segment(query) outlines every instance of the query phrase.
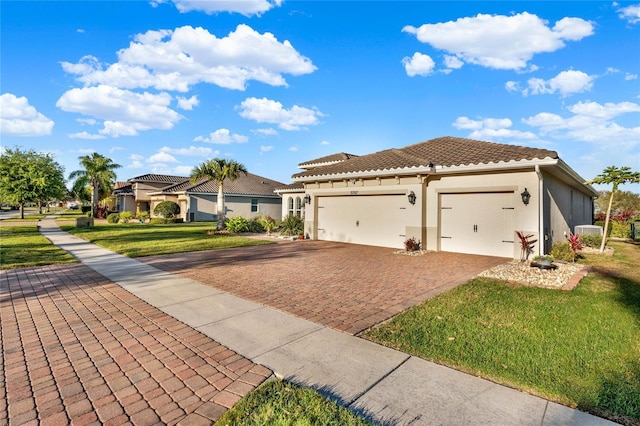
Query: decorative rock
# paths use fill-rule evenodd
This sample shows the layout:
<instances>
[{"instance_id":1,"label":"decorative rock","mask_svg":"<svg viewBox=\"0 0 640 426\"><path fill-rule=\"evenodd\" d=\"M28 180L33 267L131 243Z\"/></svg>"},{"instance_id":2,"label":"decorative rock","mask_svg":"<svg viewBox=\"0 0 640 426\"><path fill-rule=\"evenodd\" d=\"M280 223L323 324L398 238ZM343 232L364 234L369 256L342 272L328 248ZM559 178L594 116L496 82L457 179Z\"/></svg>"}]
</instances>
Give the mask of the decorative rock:
<instances>
[{"instance_id":1,"label":"decorative rock","mask_svg":"<svg viewBox=\"0 0 640 426\"><path fill-rule=\"evenodd\" d=\"M479 274L478 276L498 279L506 281L519 283L525 285L542 287L556 289L562 289L574 275L580 273L583 269L583 265L576 264L555 262L557 269L540 269L535 267L531 267L530 261L522 262L515 260L512 262L494 267Z\"/></svg>"}]
</instances>

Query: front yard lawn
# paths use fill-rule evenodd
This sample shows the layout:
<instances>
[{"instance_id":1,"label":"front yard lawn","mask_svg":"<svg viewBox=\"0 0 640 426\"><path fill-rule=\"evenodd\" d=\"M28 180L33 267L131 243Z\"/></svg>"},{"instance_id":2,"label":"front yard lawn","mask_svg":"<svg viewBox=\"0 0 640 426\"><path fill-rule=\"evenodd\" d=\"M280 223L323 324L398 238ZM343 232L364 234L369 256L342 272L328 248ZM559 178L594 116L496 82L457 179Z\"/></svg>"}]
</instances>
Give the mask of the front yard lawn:
<instances>
[{"instance_id":1,"label":"front yard lawn","mask_svg":"<svg viewBox=\"0 0 640 426\"><path fill-rule=\"evenodd\" d=\"M324 398L317 392L308 388L303 388L280 380L273 380L265 383L252 392L221 417L215 424L220 426L279 425L320 425L363 426L371 424L341 406Z\"/></svg>"},{"instance_id":2,"label":"front yard lawn","mask_svg":"<svg viewBox=\"0 0 640 426\"><path fill-rule=\"evenodd\" d=\"M364 333L363 337L436 362L628 425L640 425L640 267L640 246L629 243L611 243L616 251L614 256L588 255L581 262L592 265L592 272L571 292L511 285L498 280L478 278L407 311L387 322Z\"/></svg>"},{"instance_id":3,"label":"front yard lawn","mask_svg":"<svg viewBox=\"0 0 640 426\"><path fill-rule=\"evenodd\" d=\"M113 251L133 258L137 257L227 248L269 244L273 243L269 241L256 239L230 234L208 235L204 232L216 227L210 223L156 224L145 224L132 223L128 224L110 224L98 225L88 228L78 228L74 226L61 224L63 230L95 244Z\"/></svg>"},{"instance_id":4,"label":"front yard lawn","mask_svg":"<svg viewBox=\"0 0 640 426\"><path fill-rule=\"evenodd\" d=\"M8 269L41 266L53 264L73 263L78 261L73 256L53 245L48 239L41 235L35 225L29 225L25 226L4 226L0 227L0 269Z\"/></svg>"}]
</instances>

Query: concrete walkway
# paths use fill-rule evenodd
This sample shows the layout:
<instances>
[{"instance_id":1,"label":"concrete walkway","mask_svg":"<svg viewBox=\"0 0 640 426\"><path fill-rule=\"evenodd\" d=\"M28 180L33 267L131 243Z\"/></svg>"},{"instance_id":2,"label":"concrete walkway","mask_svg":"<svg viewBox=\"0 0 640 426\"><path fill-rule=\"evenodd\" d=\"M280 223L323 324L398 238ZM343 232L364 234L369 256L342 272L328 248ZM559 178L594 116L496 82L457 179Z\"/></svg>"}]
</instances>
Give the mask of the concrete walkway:
<instances>
[{"instance_id":1,"label":"concrete walkway","mask_svg":"<svg viewBox=\"0 0 640 426\"><path fill-rule=\"evenodd\" d=\"M188 279L182 278L94 245L64 232L50 218L40 222L40 231L56 245L69 252L83 263L138 297L249 359L270 369L278 376L299 384L315 388L353 410L383 424L512 425L611 425L615 423L424 360L231 295Z\"/></svg>"}]
</instances>

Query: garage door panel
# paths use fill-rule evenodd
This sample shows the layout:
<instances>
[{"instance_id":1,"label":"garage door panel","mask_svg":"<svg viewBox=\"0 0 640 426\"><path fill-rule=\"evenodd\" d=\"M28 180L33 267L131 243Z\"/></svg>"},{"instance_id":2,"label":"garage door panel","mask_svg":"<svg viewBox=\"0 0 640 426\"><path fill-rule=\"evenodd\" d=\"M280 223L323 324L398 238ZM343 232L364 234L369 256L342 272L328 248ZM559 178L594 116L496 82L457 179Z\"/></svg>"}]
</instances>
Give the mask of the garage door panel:
<instances>
[{"instance_id":1,"label":"garage door panel","mask_svg":"<svg viewBox=\"0 0 640 426\"><path fill-rule=\"evenodd\" d=\"M515 220L514 193L466 193L464 194L441 194L440 223L440 250L446 251L507 257L513 257L514 245L513 237Z\"/></svg>"},{"instance_id":2,"label":"garage door panel","mask_svg":"<svg viewBox=\"0 0 640 426\"><path fill-rule=\"evenodd\" d=\"M398 248L403 247L405 237L406 197L399 195L351 196L318 197L318 239L332 241L381 246Z\"/></svg>"}]
</instances>

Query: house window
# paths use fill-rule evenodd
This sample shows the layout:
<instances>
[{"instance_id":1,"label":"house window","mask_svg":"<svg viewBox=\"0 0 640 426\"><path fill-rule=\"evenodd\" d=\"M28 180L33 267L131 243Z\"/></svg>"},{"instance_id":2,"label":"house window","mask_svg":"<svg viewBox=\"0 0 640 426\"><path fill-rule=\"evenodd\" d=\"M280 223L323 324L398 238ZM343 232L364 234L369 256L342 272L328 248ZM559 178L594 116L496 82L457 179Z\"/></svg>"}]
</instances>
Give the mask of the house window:
<instances>
[{"instance_id":1,"label":"house window","mask_svg":"<svg viewBox=\"0 0 640 426\"><path fill-rule=\"evenodd\" d=\"M253 199L252 197L251 202L251 212L258 212L258 207L259 207L258 203L258 199Z\"/></svg>"},{"instance_id":2,"label":"house window","mask_svg":"<svg viewBox=\"0 0 640 426\"><path fill-rule=\"evenodd\" d=\"M295 212L296 216L301 217L302 215L302 209L303 203L302 205L302 200L300 197L296 197L296 205Z\"/></svg>"},{"instance_id":3,"label":"house window","mask_svg":"<svg viewBox=\"0 0 640 426\"><path fill-rule=\"evenodd\" d=\"M294 213L294 201L293 197L289 197L288 200L288 213L289 215L293 215Z\"/></svg>"}]
</instances>

